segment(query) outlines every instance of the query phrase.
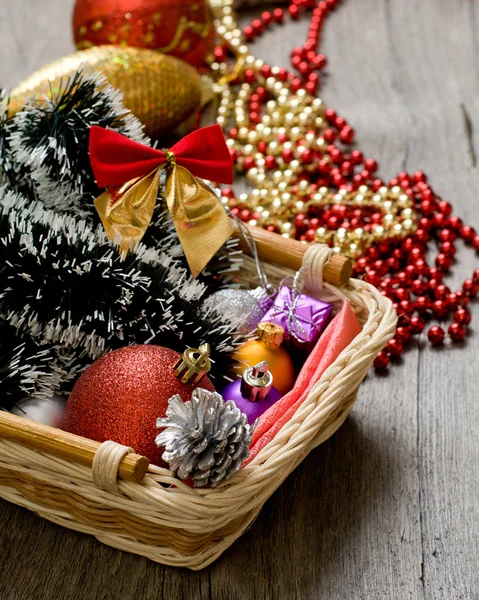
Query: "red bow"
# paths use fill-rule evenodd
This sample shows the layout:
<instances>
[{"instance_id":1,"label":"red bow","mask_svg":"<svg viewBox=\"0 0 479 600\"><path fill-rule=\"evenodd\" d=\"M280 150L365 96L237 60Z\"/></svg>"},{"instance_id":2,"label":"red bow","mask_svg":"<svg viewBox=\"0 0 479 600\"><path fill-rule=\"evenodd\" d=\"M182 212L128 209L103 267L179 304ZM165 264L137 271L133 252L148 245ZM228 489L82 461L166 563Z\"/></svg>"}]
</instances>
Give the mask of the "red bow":
<instances>
[{"instance_id":1,"label":"red bow","mask_svg":"<svg viewBox=\"0 0 479 600\"><path fill-rule=\"evenodd\" d=\"M121 186L126 182L145 175L168 161L173 154L176 164L184 167L195 176L220 183L231 184L233 180L233 163L221 127L217 125L212 125L192 132L177 143L167 153L134 141L116 132L96 126L91 126L90 139L90 161L99 187Z\"/></svg>"}]
</instances>

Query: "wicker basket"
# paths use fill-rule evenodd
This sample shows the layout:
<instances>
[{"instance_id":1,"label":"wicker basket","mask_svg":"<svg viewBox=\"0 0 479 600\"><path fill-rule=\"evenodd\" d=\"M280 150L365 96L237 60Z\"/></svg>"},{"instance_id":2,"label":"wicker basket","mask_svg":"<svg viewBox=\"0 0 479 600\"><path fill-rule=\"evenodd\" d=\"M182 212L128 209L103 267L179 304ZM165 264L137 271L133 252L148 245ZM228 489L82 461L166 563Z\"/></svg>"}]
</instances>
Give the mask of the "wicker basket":
<instances>
[{"instance_id":1,"label":"wicker basket","mask_svg":"<svg viewBox=\"0 0 479 600\"><path fill-rule=\"evenodd\" d=\"M100 444L5 413L0 413L0 497L31 510L49 520L66 527L93 535L104 544L147 557L157 562L199 570L208 565L236 540L255 519L264 503L311 450L329 438L342 424L351 410L359 386L378 352L395 333L396 315L391 303L369 284L353 279L341 289L323 282L323 267L328 264L330 252L320 245L308 248L303 261L308 292L340 303L347 297L363 327L362 331L328 368L293 417L247 466L238 472L225 484L215 489L193 489L174 478L168 470L152 465L126 448L113 442ZM287 273L284 268L268 265L270 278L282 279ZM253 273L246 268L245 280Z\"/></svg>"}]
</instances>

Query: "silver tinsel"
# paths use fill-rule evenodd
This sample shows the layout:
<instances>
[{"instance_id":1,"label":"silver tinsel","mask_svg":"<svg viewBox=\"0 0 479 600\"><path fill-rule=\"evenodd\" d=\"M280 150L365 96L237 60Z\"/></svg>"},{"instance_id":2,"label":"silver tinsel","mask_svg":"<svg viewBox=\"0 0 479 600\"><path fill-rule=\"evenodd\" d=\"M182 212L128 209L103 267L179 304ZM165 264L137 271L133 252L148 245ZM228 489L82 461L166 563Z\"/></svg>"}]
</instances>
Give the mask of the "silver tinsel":
<instances>
[{"instance_id":1,"label":"silver tinsel","mask_svg":"<svg viewBox=\"0 0 479 600\"><path fill-rule=\"evenodd\" d=\"M173 396L169 401L166 417L157 419L157 428L165 428L156 438L157 447L164 447L163 459L181 480L192 478L195 487L215 487L232 476L241 466L243 462L250 454L249 449L256 423L249 425L245 414L241 412L233 401L224 402L223 398L217 393L198 388L193 392L191 401L183 402L179 395Z\"/></svg>"},{"instance_id":2,"label":"silver tinsel","mask_svg":"<svg viewBox=\"0 0 479 600\"><path fill-rule=\"evenodd\" d=\"M203 308L207 313L212 311L220 315L231 324L232 329L243 335L246 335L254 331L264 315L267 309L258 302L257 296L259 292L256 290L242 290L229 288L219 290L206 299L203 304ZM257 288L262 292L262 288Z\"/></svg>"}]
</instances>

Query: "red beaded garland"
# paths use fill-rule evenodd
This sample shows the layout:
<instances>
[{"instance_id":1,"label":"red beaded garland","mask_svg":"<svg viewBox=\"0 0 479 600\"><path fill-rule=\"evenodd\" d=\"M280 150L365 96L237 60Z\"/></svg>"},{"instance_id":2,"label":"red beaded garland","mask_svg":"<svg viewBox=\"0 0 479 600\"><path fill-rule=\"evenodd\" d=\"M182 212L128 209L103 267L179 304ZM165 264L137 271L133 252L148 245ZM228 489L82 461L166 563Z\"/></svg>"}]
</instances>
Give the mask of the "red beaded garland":
<instances>
[{"instance_id":1,"label":"red beaded garland","mask_svg":"<svg viewBox=\"0 0 479 600\"><path fill-rule=\"evenodd\" d=\"M459 238L479 252L479 235L473 227L465 224L453 212L451 204L437 197L429 184L426 174L419 170L411 174L401 171L387 183L392 188L399 186L401 197L410 200L412 208L398 218L401 224L413 212L416 216L417 229L403 239L387 237L374 241L356 260L353 273L380 289L382 294L393 300L399 319L399 326L395 337L375 359L374 365L378 370L388 367L390 357L400 356L411 335L422 334L427 318L454 319L447 331L451 339L457 341L464 338L472 314L464 307L479 293L479 269L463 282L462 289L452 290L442 281L453 266ZM319 207L313 202L314 193L322 187L348 193L355 191L364 183L377 193L386 184L376 176L380 164L373 158L365 157L359 149L349 150L348 146L354 141L355 131L344 118L329 107L323 114L326 127L306 132L295 138L288 131L277 136L277 146L260 141L250 156L232 150L232 156L247 174L256 169L262 154L265 172L273 173L285 163L289 164L299 160L307 169L302 176L311 186L312 194L303 196L299 181L293 186L293 202L300 200L305 207L291 216L292 236L306 242L322 239L320 232L337 233L341 228L348 233L358 228L367 234L376 226L382 224L383 216L380 209L365 205L351 206L338 203ZM317 73L325 68L328 61L318 49L322 30L327 17L338 4L338 0L291 0L286 8L263 12L242 30L250 42L276 24L282 24L287 17L296 20L309 10L312 15L306 42L291 51L291 71L274 68L265 64L257 71L247 68L238 80L258 85L248 100L249 120L254 127L260 120L266 106L271 97L264 79L271 77L286 84L294 93L303 90L315 95L322 82ZM257 220L262 216L235 197L233 191L224 189L223 194L228 200L233 213L244 221ZM434 325L426 333L432 345L442 345L445 335L444 328ZM305 138L311 135L325 142L321 149L305 143ZM263 224L267 230L282 232L273 222ZM229 130L229 138L237 140L239 127ZM226 46L219 46L218 61L227 51ZM436 243L435 255L430 251Z\"/></svg>"}]
</instances>

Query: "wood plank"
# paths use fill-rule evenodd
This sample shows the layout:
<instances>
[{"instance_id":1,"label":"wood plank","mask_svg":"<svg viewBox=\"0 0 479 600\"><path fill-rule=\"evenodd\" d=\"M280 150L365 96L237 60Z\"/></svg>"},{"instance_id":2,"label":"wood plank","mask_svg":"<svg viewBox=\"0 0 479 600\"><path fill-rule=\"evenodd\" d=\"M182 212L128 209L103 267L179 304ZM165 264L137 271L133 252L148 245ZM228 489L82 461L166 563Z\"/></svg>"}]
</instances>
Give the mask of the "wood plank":
<instances>
[{"instance_id":1,"label":"wood plank","mask_svg":"<svg viewBox=\"0 0 479 600\"><path fill-rule=\"evenodd\" d=\"M334 437L310 455L266 505L256 523L221 559L201 573L172 569L105 547L93 538L57 527L18 507L0 501L0 596L3 600L136 598L242 600L256 599L295 600L404 599L473 598L479 588L477 561L479 546L477 521L479 469L477 437L479 413L474 386L479 374L477 334L469 338L464 348L449 352L412 348L388 377L370 375L362 387L352 416ZM469 0L423 0L420 4L393 0L345 1L325 26L323 47L330 64L321 97L346 117L357 131L358 147L380 160L382 175L391 177L402 168L426 170L436 190L452 201L465 220L479 226L477 203L477 134L479 130L478 25L477 7ZM71 50L69 8L74 0L50 0L38 10L35 0L3 0L0 5L0 85L13 85L37 67ZM306 22L290 23L263 37L258 44L258 56L287 66L289 49L305 38ZM458 258L468 272L478 263L462 247Z\"/></svg>"},{"instance_id":2,"label":"wood plank","mask_svg":"<svg viewBox=\"0 0 479 600\"><path fill-rule=\"evenodd\" d=\"M428 348L420 354L418 412L418 445L425 598L476 598L479 590L477 559L479 551L479 530L477 526L477 515L479 492L479 452L478 445L479 409L475 384L479 376L479 339L476 329L464 343L449 351L433 351ZM390 27L390 43L402 57L397 86L408 108L407 122L412 125L407 167L417 165L429 174L436 190L452 203L459 215L468 223L479 225L477 202L479 190L476 159L479 118L478 37L477 6L472 2L439 3L427 0L414 7L405 3L391 3L391 23L403 23L402 28ZM477 255L461 246L459 263L447 283L455 291L478 264ZM473 310L476 320L479 313L476 302ZM434 17L433 26L424 25Z\"/></svg>"}]
</instances>

